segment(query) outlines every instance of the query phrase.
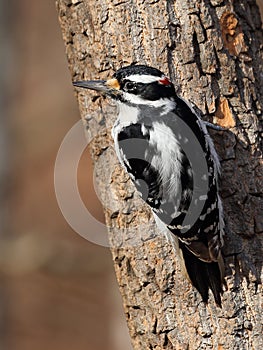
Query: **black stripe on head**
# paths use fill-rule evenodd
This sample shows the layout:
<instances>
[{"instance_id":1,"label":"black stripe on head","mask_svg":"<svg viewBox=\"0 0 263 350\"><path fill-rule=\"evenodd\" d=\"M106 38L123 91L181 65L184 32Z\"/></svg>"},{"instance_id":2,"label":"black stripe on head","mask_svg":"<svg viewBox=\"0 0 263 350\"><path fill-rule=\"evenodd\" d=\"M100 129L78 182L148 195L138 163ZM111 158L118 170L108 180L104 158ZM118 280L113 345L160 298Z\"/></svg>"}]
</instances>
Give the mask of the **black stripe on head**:
<instances>
[{"instance_id":1,"label":"black stripe on head","mask_svg":"<svg viewBox=\"0 0 263 350\"><path fill-rule=\"evenodd\" d=\"M175 96L175 90L173 84L169 80L161 71L155 68L143 65L134 65L119 69L114 75L114 76L118 81L120 85L120 89L124 92L138 96L145 100L154 101L164 98L170 98Z\"/></svg>"},{"instance_id":2,"label":"black stripe on head","mask_svg":"<svg viewBox=\"0 0 263 350\"><path fill-rule=\"evenodd\" d=\"M118 79L119 82L125 78L131 75L150 75L158 77L162 77L164 74L159 70L155 68L149 66L143 65L131 65L129 66L128 66L121 68L117 71L115 73L113 76L114 78Z\"/></svg>"}]
</instances>

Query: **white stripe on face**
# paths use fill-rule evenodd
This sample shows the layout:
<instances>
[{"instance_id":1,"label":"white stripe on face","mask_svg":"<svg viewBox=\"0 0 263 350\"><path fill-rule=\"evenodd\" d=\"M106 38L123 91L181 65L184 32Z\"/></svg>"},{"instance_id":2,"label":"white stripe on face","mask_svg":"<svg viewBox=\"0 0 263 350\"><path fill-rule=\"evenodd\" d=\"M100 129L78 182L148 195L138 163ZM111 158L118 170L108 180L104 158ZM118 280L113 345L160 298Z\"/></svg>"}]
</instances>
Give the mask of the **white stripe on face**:
<instances>
[{"instance_id":1,"label":"white stripe on face","mask_svg":"<svg viewBox=\"0 0 263 350\"><path fill-rule=\"evenodd\" d=\"M133 82L142 83L146 83L144 84L156 82L163 78L162 77L150 75L142 75L136 74L134 75L128 76L127 79Z\"/></svg>"},{"instance_id":2,"label":"white stripe on face","mask_svg":"<svg viewBox=\"0 0 263 350\"><path fill-rule=\"evenodd\" d=\"M145 105L149 107L154 107L156 108L165 107L165 112L167 113L171 110L175 108L175 104L174 99L166 98L161 98L157 100L150 100L144 99L137 95L131 94L133 93L123 92L123 96L125 101L129 102L134 105Z\"/></svg>"}]
</instances>

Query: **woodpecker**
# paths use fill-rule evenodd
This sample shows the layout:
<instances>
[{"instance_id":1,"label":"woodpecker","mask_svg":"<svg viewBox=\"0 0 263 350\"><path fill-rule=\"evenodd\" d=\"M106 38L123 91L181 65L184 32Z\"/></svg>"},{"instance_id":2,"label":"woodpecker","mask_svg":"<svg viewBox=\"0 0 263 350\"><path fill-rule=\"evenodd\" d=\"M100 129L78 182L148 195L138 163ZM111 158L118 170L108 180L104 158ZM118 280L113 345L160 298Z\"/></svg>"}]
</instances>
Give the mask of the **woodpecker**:
<instances>
[{"instance_id":1,"label":"woodpecker","mask_svg":"<svg viewBox=\"0 0 263 350\"><path fill-rule=\"evenodd\" d=\"M209 288L213 293L216 304L221 307L221 295L223 291L224 266L221 251L223 244L224 225L222 204L218 191L218 181L220 173L220 163L212 141L207 130L207 123L203 121L192 105L177 94L174 86L170 79L159 70L155 68L143 65L132 65L118 69L108 81L81 81L73 82L74 86L98 91L116 101L118 108L118 116L112 130L116 153L120 162L129 175L142 198L151 208L158 226L168 239L173 242L177 253L182 262L183 268L192 284L200 292L203 302L208 303Z\"/></svg>"}]
</instances>

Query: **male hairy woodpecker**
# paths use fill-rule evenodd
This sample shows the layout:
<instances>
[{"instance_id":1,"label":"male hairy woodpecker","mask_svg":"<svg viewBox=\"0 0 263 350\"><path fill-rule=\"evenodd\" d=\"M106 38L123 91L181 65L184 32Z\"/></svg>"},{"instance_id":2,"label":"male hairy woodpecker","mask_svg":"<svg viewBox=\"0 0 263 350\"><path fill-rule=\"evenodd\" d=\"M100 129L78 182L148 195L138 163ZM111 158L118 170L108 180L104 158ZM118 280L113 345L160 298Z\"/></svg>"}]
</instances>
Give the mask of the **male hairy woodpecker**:
<instances>
[{"instance_id":1,"label":"male hairy woodpecker","mask_svg":"<svg viewBox=\"0 0 263 350\"><path fill-rule=\"evenodd\" d=\"M224 273L223 262L221 254L224 227L222 206L218 191L218 178L220 171L220 164L212 141L207 131L206 124L195 111L190 104L176 94L174 86L169 79L160 70L144 65L132 65L119 69L108 81L81 81L73 82L74 86L98 91L115 100L119 108L119 113L116 121L112 129L116 152L120 162L131 178L144 201L151 207L157 224L169 239L174 242L183 263L183 267L192 283L200 293L204 302L208 301L209 288L213 292L216 303L221 307L221 298Z\"/></svg>"}]
</instances>

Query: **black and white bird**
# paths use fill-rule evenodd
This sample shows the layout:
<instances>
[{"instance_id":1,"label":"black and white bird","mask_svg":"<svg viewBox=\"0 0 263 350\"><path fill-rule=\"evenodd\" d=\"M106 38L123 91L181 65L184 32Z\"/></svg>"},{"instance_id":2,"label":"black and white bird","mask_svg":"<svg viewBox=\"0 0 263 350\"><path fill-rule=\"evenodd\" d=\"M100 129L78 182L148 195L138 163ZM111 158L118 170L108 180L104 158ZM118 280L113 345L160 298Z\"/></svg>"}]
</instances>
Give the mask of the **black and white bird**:
<instances>
[{"instance_id":1,"label":"black and white bird","mask_svg":"<svg viewBox=\"0 0 263 350\"><path fill-rule=\"evenodd\" d=\"M144 65L133 65L119 69L108 81L83 81L73 82L74 86L98 91L115 100L119 110L117 119L112 129L116 152L120 162L131 178L144 201L151 207L157 224L165 234L177 246L177 253L183 262L183 267L193 285L200 293L204 302L208 302L209 288L213 292L216 303L221 307L221 299L224 271L221 250L223 243L223 236L224 226L222 205L218 192L218 179L220 172L220 164L212 141L207 131L206 124L195 111L190 104L176 94L174 86L169 79L160 70Z\"/></svg>"}]
</instances>

